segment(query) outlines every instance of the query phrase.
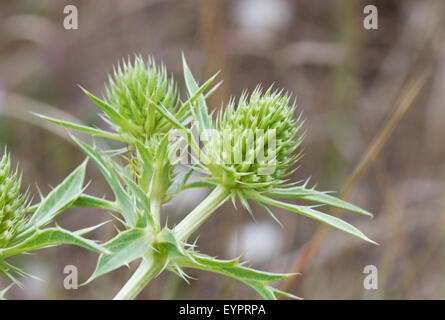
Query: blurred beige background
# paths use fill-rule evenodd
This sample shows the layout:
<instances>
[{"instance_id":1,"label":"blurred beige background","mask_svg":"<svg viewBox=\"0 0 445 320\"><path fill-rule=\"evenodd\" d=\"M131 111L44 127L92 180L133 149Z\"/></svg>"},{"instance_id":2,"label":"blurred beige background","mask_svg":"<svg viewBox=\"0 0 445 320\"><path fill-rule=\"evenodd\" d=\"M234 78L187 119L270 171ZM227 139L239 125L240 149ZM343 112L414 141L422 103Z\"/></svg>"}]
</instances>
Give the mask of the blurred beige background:
<instances>
[{"instance_id":1,"label":"blurred beige background","mask_svg":"<svg viewBox=\"0 0 445 320\"><path fill-rule=\"evenodd\" d=\"M236 210L228 203L204 224L198 244L201 251L224 258L230 258L242 253L253 267L279 272L301 271L302 275L280 286L307 299L445 299L445 143L445 75L444 0L384 0L377 1L329 0L125 0L66 1L46 0L18 0L0 2L0 149L7 145L15 163L19 163L24 173L24 183L37 196L36 183L45 194L86 157L70 142L66 131L35 118L31 111L103 126L95 106L79 91L78 83L99 96L104 92L103 82L117 60L134 54L151 55L163 62L183 87L180 55L184 52L194 73L201 82L220 69L224 84L211 99L212 108L218 108L232 96L239 96L243 89L252 90L258 82L268 86L273 83L293 93L306 120L305 154L294 176L295 181L308 178L322 190L342 190L341 196L375 213L375 219L369 219L345 213L344 217L381 245L374 246L337 231L323 232L314 221L288 213L275 211L285 228L278 226L261 210L256 210L256 224L244 210ZM9 298L30 299L107 299L112 297L131 274L131 270L121 269L76 290L63 289L64 265L77 265L81 283L94 271L96 255L70 245L43 250L32 256L18 257L13 261L45 281L24 280L27 289L13 288ZM190 272L197 280L188 284L175 276L164 274L153 282L139 297L145 299L238 299L259 298L249 288L225 278L205 273ZM72 230L107 220L104 212L72 209L58 219L60 225ZM207 194L202 190L183 195L165 208L164 213L173 225ZM91 163L87 175L93 181L87 192L98 195L109 194L105 182ZM368 4L376 4L379 14L379 30L365 30L363 8ZM69 4L78 6L79 30L65 30L63 7ZM378 267L379 290L365 290L363 269L367 264ZM91 234L93 238L107 240L114 230L110 224ZM8 285L6 279L0 278L0 288Z\"/></svg>"}]
</instances>

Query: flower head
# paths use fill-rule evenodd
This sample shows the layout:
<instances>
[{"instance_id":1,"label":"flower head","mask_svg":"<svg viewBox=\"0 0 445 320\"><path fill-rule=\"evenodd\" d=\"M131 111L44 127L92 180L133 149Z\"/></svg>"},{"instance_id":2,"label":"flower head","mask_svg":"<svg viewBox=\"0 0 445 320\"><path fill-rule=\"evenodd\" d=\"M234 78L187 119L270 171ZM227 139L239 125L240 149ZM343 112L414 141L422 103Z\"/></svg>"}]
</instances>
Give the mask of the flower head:
<instances>
[{"instance_id":1,"label":"flower head","mask_svg":"<svg viewBox=\"0 0 445 320\"><path fill-rule=\"evenodd\" d=\"M129 133L139 139L141 138L147 140L156 134L163 134L167 132L171 129L170 123L156 111L152 104L161 105L174 113L178 107L179 102L176 85L173 79L168 77L164 64L157 66L153 58L149 57L146 64L140 56L136 56L133 63L123 61L121 65L114 69L113 75L109 77L109 84L106 90L107 99L110 105L125 119L128 126L122 128L122 124L112 124L119 133Z\"/></svg>"},{"instance_id":2,"label":"flower head","mask_svg":"<svg viewBox=\"0 0 445 320\"><path fill-rule=\"evenodd\" d=\"M4 248L8 243L17 233L24 222L24 217L26 213L27 205L26 195L20 194L21 179L18 175L17 169L14 173L11 173L10 157L5 153L0 162L0 248Z\"/></svg>"},{"instance_id":3,"label":"flower head","mask_svg":"<svg viewBox=\"0 0 445 320\"><path fill-rule=\"evenodd\" d=\"M236 108L233 99L228 105L224 111L220 112L217 122L220 143L211 142L215 147L210 147L210 159L217 159L223 163L223 171L220 166L210 166L213 176L223 184L231 184L239 186L254 187L258 189L266 189L272 185L280 184L291 172L289 170L298 159L299 155L295 153L302 140L298 135L301 125L300 119L294 120L293 116L296 108L295 103L291 104L289 95L278 91L274 91L270 88L263 94L261 88L257 87L249 98L246 92L242 94Z\"/></svg>"}]
</instances>

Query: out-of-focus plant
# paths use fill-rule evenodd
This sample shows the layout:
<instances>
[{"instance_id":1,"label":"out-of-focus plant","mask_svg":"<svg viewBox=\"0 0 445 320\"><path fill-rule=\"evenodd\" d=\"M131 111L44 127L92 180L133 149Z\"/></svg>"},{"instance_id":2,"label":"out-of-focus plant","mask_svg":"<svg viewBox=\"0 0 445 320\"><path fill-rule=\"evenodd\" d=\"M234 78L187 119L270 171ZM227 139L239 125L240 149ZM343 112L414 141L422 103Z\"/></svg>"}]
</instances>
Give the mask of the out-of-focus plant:
<instances>
[{"instance_id":1,"label":"out-of-focus plant","mask_svg":"<svg viewBox=\"0 0 445 320\"><path fill-rule=\"evenodd\" d=\"M297 298L272 286L272 282L286 278L291 274L279 274L260 271L244 266L238 259L220 260L197 251L195 243L187 240L213 212L230 198L235 205L237 200L253 215L248 201L256 202L278 221L270 207L277 207L318 220L369 242L373 242L355 227L338 218L321 212L314 206L288 203L281 199L292 199L308 201L371 216L367 211L322 192L307 187L307 183L290 182L287 178L301 153L297 150L302 142L300 118L294 119L295 103L291 103L289 95L271 88L264 91L259 87L251 94L244 93L237 103L233 100L212 119L205 102L218 85L211 87L216 75L199 86L183 58L185 84L188 91L187 99L180 99L174 79L168 75L164 66L158 66L151 57L146 64L139 55L134 61L122 62L110 77L105 99L101 99L82 89L103 112L103 119L113 127L113 132L42 116L49 121L96 136L125 143L127 147L119 150L100 150L72 137L100 170L114 193L114 202L82 195L79 205L103 209L120 214L117 218L122 225L116 236L102 246L111 253L101 253L95 270L88 282L140 258L140 265L114 299L134 299L150 281L166 269L189 281L184 269L193 268L222 274L238 280L253 288L265 299L275 299L280 295ZM210 194L177 225L171 227L161 224L161 207L182 190L204 186L211 188ZM180 155L184 156L184 144L188 145L186 156L193 161L188 173L178 182L175 169ZM205 176L194 182L187 182L194 171L202 172Z\"/></svg>"},{"instance_id":2,"label":"out-of-focus plant","mask_svg":"<svg viewBox=\"0 0 445 320\"><path fill-rule=\"evenodd\" d=\"M94 241L83 238L82 236L96 228L94 227L72 232L58 226L52 227L46 227L62 212L68 208L80 204L86 200L83 196L86 161L73 171L64 181L51 191L47 196L42 198L39 204L30 207L28 193L21 194L21 177L17 169L12 171L9 153L5 151L0 161L0 272L16 284L22 286L17 276L36 277L9 263L5 260L13 256L60 244L73 244L100 253L111 253ZM0 291L0 299L3 299L8 288ZM32 215L27 214L34 211Z\"/></svg>"}]
</instances>

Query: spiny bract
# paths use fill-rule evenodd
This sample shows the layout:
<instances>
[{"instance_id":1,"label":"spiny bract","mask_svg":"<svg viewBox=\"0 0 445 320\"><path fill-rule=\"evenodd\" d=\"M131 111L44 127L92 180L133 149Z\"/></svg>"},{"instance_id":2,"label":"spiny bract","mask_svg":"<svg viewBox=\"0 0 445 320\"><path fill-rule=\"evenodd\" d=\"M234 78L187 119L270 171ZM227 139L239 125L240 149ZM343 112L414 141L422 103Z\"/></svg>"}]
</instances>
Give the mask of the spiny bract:
<instances>
[{"instance_id":1,"label":"spiny bract","mask_svg":"<svg viewBox=\"0 0 445 320\"><path fill-rule=\"evenodd\" d=\"M210 170L215 178L226 185L231 183L239 186L254 187L258 189L266 189L272 185L280 184L290 173L289 169L298 160L299 154L294 154L303 138L297 135L302 125L299 118L295 121L293 117L296 107L295 103L291 104L289 94L284 94L280 91L272 91L271 87L263 94L261 88L257 87L249 98L247 93L243 93L236 108L233 100L229 103L224 112L220 112L217 121L218 131L222 136L219 149L210 147L210 159L214 159L217 151L219 159L224 165L224 170L217 166L210 166Z\"/></svg>"},{"instance_id":2,"label":"spiny bract","mask_svg":"<svg viewBox=\"0 0 445 320\"><path fill-rule=\"evenodd\" d=\"M171 128L170 123L160 114L156 110L152 104L162 105L170 111L174 113L178 108L179 102L177 91L177 87L173 79L168 77L166 69L164 65L157 66L153 58L149 57L146 64L140 56L136 56L132 65L130 60L124 61L115 68L112 76L109 76L109 84L106 90L107 99L111 106L130 123L129 127L123 128L113 123L110 123L119 133L131 133L136 139L149 140L153 135L167 133Z\"/></svg>"},{"instance_id":3,"label":"spiny bract","mask_svg":"<svg viewBox=\"0 0 445 320\"><path fill-rule=\"evenodd\" d=\"M20 195L21 180L16 169L15 174L10 174L11 168L9 155L5 153L0 162L0 248L6 247L9 242L17 233L24 222L24 217L26 213L27 205L26 195Z\"/></svg>"}]
</instances>

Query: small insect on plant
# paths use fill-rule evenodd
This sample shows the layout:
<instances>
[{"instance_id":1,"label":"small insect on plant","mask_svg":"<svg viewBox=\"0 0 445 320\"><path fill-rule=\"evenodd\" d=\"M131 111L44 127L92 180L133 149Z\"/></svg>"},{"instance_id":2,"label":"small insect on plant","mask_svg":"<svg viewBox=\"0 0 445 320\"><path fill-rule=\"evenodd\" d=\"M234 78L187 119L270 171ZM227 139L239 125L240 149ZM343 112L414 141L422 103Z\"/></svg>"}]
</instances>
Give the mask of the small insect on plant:
<instances>
[{"instance_id":1,"label":"small insect on plant","mask_svg":"<svg viewBox=\"0 0 445 320\"><path fill-rule=\"evenodd\" d=\"M99 253L96 268L86 283L139 259L139 267L114 298L119 299L134 299L156 276L165 271L173 272L188 282L187 269L197 269L221 274L238 280L251 287L264 299L275 299L279 296L298 298L274 287L272 283L292 275L285 273L272 273L249 268L237 259L221 260L198 251L196 243L188 239L206 231L201 225L224 203L231 200L235 208L238 202L252 215L251 203L256 203L279 223L272 210L279 208L317 220L364 240L374 243L355 227L338 218L319 211L319 206L324 205L370 216L369 212L332 196L308 187L307 183L293 182L288 179L301 154L299 148L303 139L301 117L295 117L296 106L287 93L273 88L263 89L259 86L250 94L246 92L237 100L233 99L213 116L209 112L206 101L219 85L213 85L216 75L199 86L183 57L183 67L185 83L188 93L184 98L180 96L174 79L169 76L164 65L155 63L153 57L145 61L138 55L133 60L121 61L110 76L103 100L82 88L85 94L100 108L102 118L112 127L112 132L39 115L42 118L65 127L124 144L123 148L103 151L72 136L73 140L101 172L113 193L113 200L98 198L85 194L84 178L86 162L82 164L64 181L36 205L29 206L28 196L19 194L20 178L17 172L10 169L9 157L5 154L0 165L0 271L18 284L12 273L27 277L23 271L7 263L5 259L13 255L63 243L71 243ZM72 232L59 228L44 228L60 213L70 207L96 208L108 211L119 226L116 236L102 244L83 238L84 234L100 226ZM161 217L161 208L184 189L208 187L210 191L207 197L174 226L162 222L168 219ZM314 202L311 206L291 203L285 199ZM186 175L178 175L179 164L188 166ZM200 173L197 178L189 179L194 172Z\"/></svg>"}]
</instances>

